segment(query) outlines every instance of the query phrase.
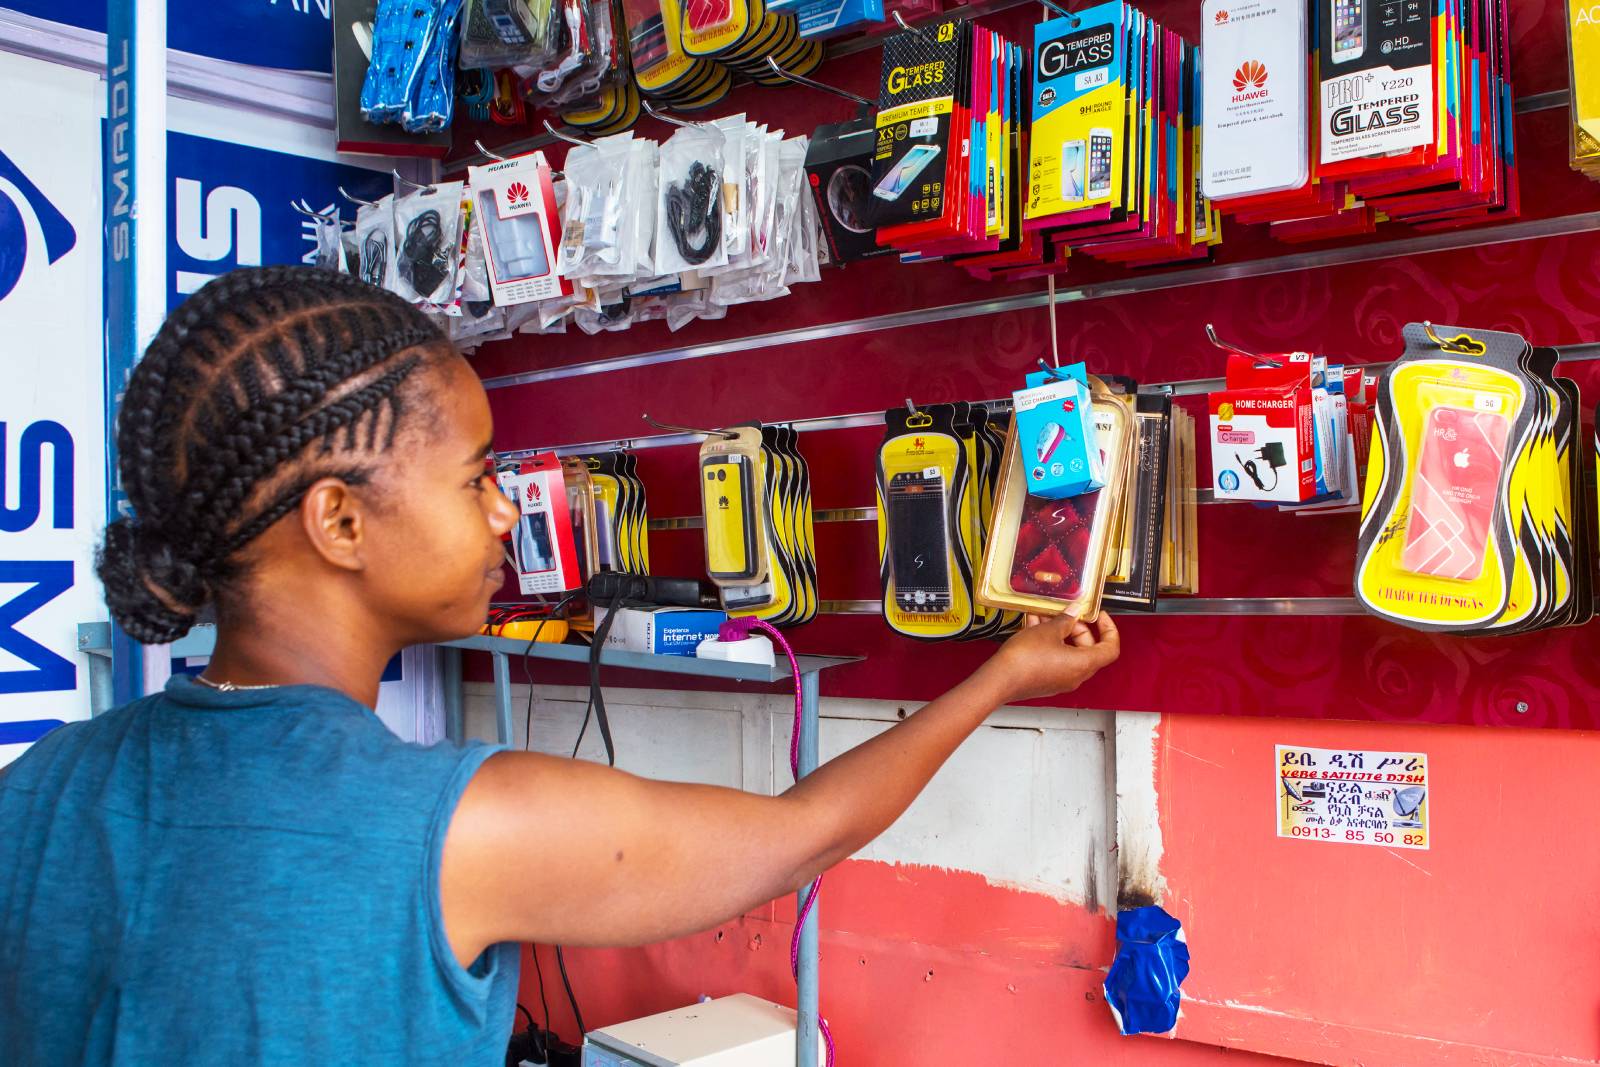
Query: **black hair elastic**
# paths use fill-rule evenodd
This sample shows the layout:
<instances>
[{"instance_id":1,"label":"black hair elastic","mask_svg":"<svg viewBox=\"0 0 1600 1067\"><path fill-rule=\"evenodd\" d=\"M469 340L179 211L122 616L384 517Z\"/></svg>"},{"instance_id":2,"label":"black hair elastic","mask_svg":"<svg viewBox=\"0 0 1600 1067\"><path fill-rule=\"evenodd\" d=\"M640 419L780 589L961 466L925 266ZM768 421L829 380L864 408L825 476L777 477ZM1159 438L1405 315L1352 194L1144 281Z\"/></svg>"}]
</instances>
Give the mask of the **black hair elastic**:
<instances>
[{"instance_id":1,"label":"black hair elastic","mask_svg":"<svg viewBox=\"0 0 1600 1067\"><path fill-rule=\"evenodd\" d=\"M720 176L717 171L699 160L692 164L685 182L670 184L664 198L668 225L680 254L688 264L697 265L708 261L721 242ZM694 236L704 234L703 241L695 242Z\"/></svg>"}]
</instances>

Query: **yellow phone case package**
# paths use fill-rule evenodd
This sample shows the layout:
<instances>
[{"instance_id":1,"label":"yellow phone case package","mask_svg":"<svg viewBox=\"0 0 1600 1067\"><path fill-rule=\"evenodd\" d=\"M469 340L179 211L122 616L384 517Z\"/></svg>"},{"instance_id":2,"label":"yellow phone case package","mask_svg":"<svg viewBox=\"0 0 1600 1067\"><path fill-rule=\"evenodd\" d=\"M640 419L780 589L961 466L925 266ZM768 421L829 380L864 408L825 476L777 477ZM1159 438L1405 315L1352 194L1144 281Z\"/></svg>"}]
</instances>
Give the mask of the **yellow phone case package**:
<instances>
[{"instance_id":1,"label":"yellow phone case package","mask_svg":"<svg viewBox=\"0 0 1600 1067\"><path fill-rule=\"evenodd\" d=\"M972 557L969 539L974 505L968 445L957 429L958 405L935 405L914 410L896 409L886 412L886 435L877 455L878 536L883 613L892 630L922 640L946 640L964 637L973 626L975 615L972 594Z\"/></svg>"},{"instance_id":2,"label":"yellow phone case package","mask_svg":"<svg viewBox=\"0 0 1600 1067\"><path fill-rule=\"evenodd\" d=\"M1380 384L1362 513L1355 583L1357 597L1372 613L1423 630L1474 632L1521 623L1534 614L1545 591L1539 560L1542 550L1535 513L1551 470L1540 439L1540 425L1549 402L1544 386L1528 371L1529 345L1518 335L1411 324L1405 328L1406 350Z\"/></svg>"}]
</instances>

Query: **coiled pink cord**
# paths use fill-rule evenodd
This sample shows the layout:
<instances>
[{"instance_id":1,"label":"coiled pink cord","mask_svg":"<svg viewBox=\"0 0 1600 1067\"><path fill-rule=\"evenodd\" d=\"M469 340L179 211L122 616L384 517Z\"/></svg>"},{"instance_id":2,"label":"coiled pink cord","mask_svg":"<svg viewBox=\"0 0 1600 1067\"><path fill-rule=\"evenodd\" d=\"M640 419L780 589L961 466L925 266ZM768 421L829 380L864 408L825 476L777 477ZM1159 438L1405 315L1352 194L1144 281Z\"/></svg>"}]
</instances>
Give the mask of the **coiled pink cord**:
<instances>
[{"instance_id":1,"label":"coiled pink cord","mask_svg":"<svg viewBox=\"0 0 1600 1067\"><path fill-rule=\"evenodd\" d=\"M760 630L769 636L785 654L793 672L795 688L795 710L790 752L790 770L798 783L799 779L799 744L804 715L801 675L795 654L787 641L776 628L762 620L741 618L729 620L719 632L719 639L726 641L746 638L751 630ZM797 981L801 933L820 892L822 877L819 873L800 907L791 941L791 974ZM826 1052L826 1067L834 1067L835 1047L829 1026L818 1012L818 1029L823 1039Z\"/></svg>"}]
</instances>

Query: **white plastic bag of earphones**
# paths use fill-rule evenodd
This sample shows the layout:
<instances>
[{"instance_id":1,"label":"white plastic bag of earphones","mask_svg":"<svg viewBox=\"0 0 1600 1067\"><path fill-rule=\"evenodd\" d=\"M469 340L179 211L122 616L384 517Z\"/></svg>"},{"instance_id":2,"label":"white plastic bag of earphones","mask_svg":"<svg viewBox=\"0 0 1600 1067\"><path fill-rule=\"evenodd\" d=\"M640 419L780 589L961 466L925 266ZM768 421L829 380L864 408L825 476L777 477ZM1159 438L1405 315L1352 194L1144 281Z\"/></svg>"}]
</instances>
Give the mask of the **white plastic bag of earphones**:
<instances>
[{"instance_id":1,"label":"white plastic bag of earphones","mask_svg":"<svg viewBox=\"0 0 1600 1067\"><path fill-rule=\"evenodd\" d=\"M506 310L494 306L482 244L482 237L478 227L464 224L463 253L457 288L457 302L453 310L458 313L451 319L450 337L464 347L477 346L484 337L506 330ZM469 194L465 199L464 214L470 214L472 201Z\"/></svg>"},{"instance_id":2,"label":"white plastic bag of earphones","mask_svg":"<svg viewBox=\"0 0 1600 1067\"><path fill-rule=\"evenodd\" d=\"M453 181L412 189L396 196L394 203L395 220L397 293L425 310L445 307L453 302L460 255L462 181Z\"/></svg>"},{"instance_id":3,"label":"white plastic bag of earphones","mask_svg":"<svg viewBox=\"0 0 1600 1067\"><path fill-rule=\"evenodd\" d=\"M719 276L713 280L712 303L722 306L773 299L788 294L783 280L789 265L789 244L803 189L804 138L796 138L786 141L771 139L764 150L773 180L768 181L759 208L764 215L770 211L772 221L763 223L767 232L757 234L758 259L749 269Z\"/></svg>"},{"instance_id":4,"label":"white plastic bag of earphones","mask_svg":"<svg viewBox=\"0 0 1600 1067\"><path fill-rule=\"evenodd\" d=\"M721 239L721 187L723 134L711 127L681 127L661 146L655 270L661 275L719 267L726 263L726 252Z\"/></svg>"},{"instance_id":5,"label":"white plastic bag of earphones","mask_svg":"<svg viewBox=\"0 0 1600 1067\"><path fill-rule=\"evenodd\" d=\"M394 196L386 195L374 204L363 205L358 209L355 234L359 260L359 276L368 283L396 292L398 284L395 266L395 233Z\"/></svg>"},{"instance_id":6,"label":"white plastic bag of earphones","mask_svg":"<svg viewBox=\"0 0 1600 1067\"><path fill-rule=\"evenodd\" d=\"M625 258L629 263L628 276L635 279L649 278L659 273L655 267L655 243L658 219L660 146L655 141L642 138L629 142L629 151L625 205L627 209L624 240Z\"/></svg>"},{"instance_id":7,"label":"white plastic bag of earphones","mask_svg":"<svg viewBox=\"0 0 1600 1067\"><path fill-rule=\"evenodd\" d=\"M730 252L729 264L716 273L729 273L750 268L756 261L754 234L760 224L767 180L765 161L768 132L766 125L747 124L741 139L743 158L741 162L740 211L741 232L737 242L738 253Z\"/></svg>"},{"instance_id":8,"label":"white plastic bag of earphones","mask_svg":"<svg viewBox=\"0 0 1600 1067\"><path fill-rule=\"evenodd\" d=\"M316 245L313 262L316 267L341 273L346 272L343 249L343 225L338 209L333 207L327 215L317 215L314 219Z\"/></svg>"},{"instance_id":9,"label":"white plastic bag of earphones","mask_svg":"<svg viewBox=\"0 0 1600 1067\"><path fill-rule=\"evenodd\" d=\"M733 262L748 248L749 232L749 204L746 196L745 177L747 157L746 142L753 134L753 128L742 114L715 120L712 125L724 134L722 197L723 217L723 244L729 263Z\"/></svg>"},{"instance_id":10,"label":"white plastic bag of earphones","mask_svg":"<svg viewBox=\"0 0 1600 1067\"><path fill-rule=\"evenodd\" d=\"M798 210L792 212L793 228L789 242L790 255L783 283L786 287L798 283L820 281L820 252L822 245L820 223L815 200L806 186L803 169L800 179ZM807 138L799 138L804 143L809 142Z\"/></svg>"}]
</instances>

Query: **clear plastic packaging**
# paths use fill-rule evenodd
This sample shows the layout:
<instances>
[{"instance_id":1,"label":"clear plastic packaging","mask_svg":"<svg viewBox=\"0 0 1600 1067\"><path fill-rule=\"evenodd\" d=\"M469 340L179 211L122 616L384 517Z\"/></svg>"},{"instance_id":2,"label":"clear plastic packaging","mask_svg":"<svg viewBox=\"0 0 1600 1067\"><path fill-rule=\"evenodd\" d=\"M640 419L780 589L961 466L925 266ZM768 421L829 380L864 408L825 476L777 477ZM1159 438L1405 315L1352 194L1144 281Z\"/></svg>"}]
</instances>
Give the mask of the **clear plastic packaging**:
<instances>
[{"instance_id":1,"label":"clear plastic packaging","mask_svg":"<svg viewBox=\"0 0 1600 1067\"><path fill-rule=\"evenodd\" d=\"M374 204L363 205L358 209L355 236L359 260L359 276L369 284L397 291L397 278L394 253L395 231L394 196L388 194Z\"/></svg>"},{"instance_id":2,"label":"clear plastic packaging","mask_svg":"<svg viewBox=\"0 0 1600 1067\"><path fill-rule=\"evenodd\" d=\"M462 215L460 206L465 183L457 181L410 189L394 198L396 293L421 307L442 309L453 303L460 252Z\"/></svg>"},{"instance_id":3,"label":"clear plastic packaging","mask_svg":"<svg viewBox=\"0 0 1600 1067\"><path fill-rule=\"evenodd\" d=\"M682 127L661 147L655 267L659 273L668 274L721 266L728 261L721 237L721 189L723 133L710 127Z\"/></svg>"},{"instance_id":4,"label":"clear plastic packaging","mask_svg":"<svg viewBox=\"0 0 1600 1067\"><path fill-rule=\"evenodd\" d=\"M534 68L550 62L556 51L560 31L553 21L560 14L552 0L467 0L457 64L462 68L512 68L523 66Z\"/></svg>"}]
</instances>

